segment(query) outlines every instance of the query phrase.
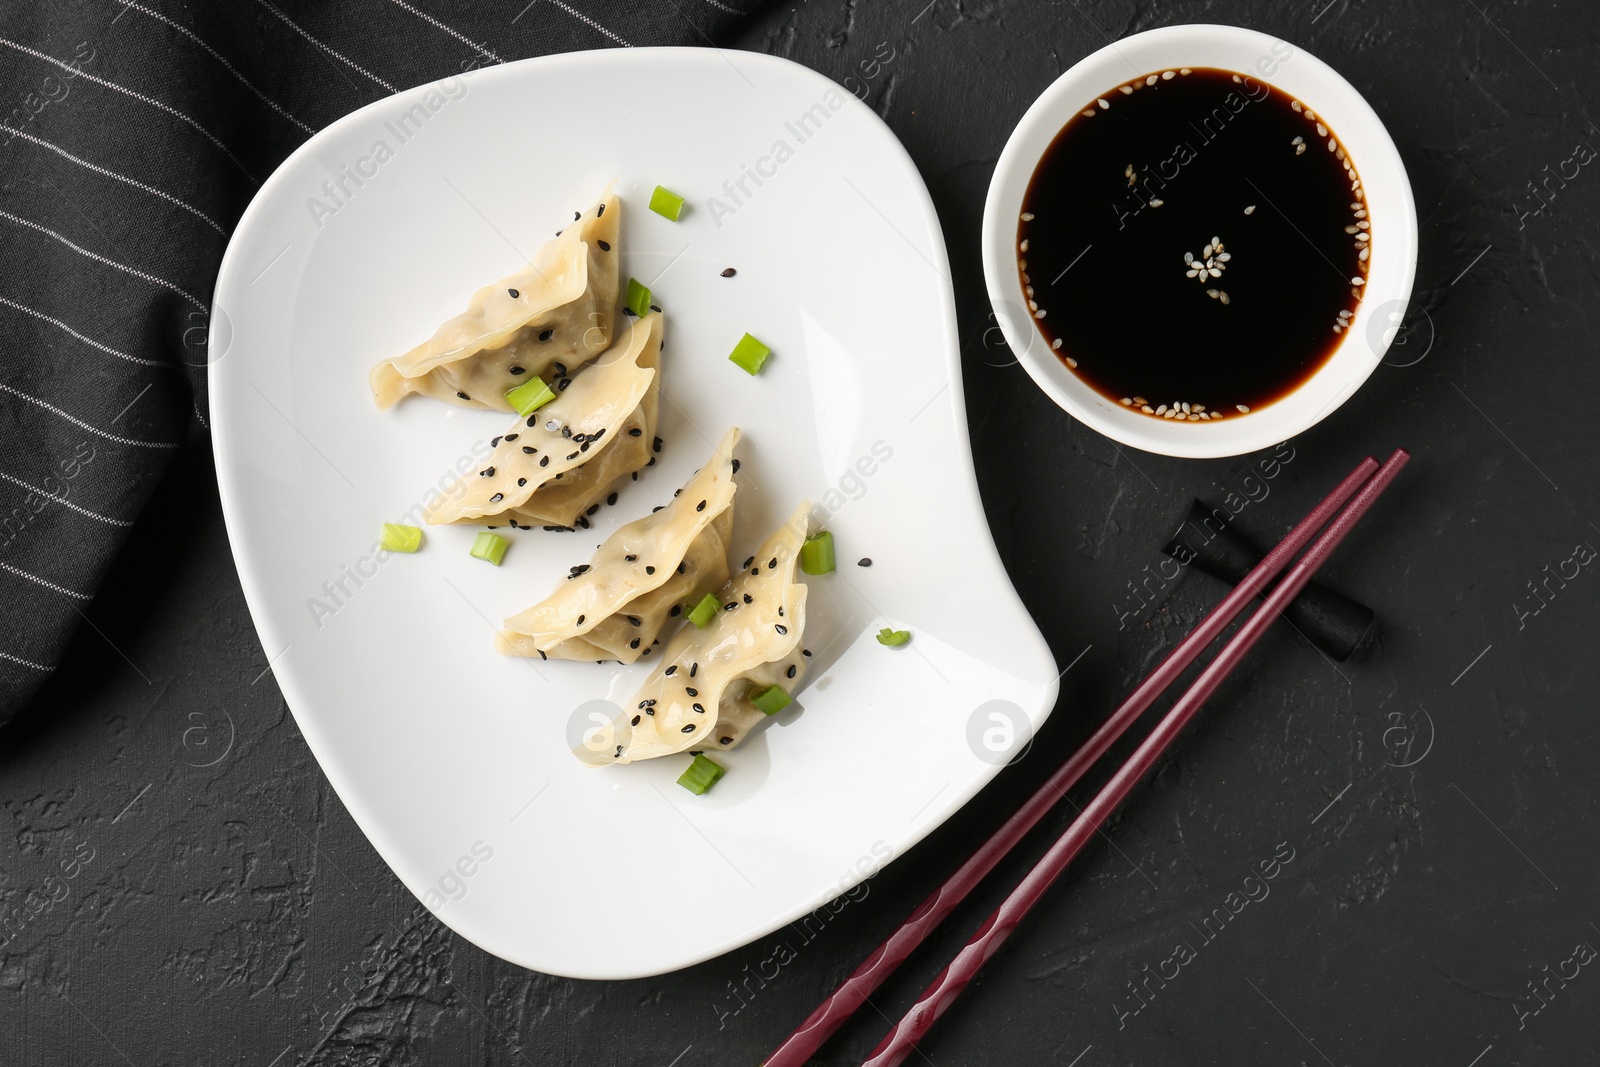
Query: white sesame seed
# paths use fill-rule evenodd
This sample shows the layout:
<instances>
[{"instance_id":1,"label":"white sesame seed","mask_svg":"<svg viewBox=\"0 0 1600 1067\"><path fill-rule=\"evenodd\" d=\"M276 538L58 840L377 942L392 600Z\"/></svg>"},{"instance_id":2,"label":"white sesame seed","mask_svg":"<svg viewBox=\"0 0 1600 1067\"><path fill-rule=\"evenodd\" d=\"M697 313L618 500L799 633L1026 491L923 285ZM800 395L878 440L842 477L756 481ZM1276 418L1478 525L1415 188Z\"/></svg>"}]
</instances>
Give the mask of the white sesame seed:
<instances>
[{"instance_id":1,"label":"white sesame seed","mask_svg":"<svg viewBox=\"0 0 1600 1067\"><path fill-rule=\"evenodd\" d=\"M1325 126L1319 122L1316 125L1316 130L1319 137L1327 136L1327 130Z\"/></svg>"},{"instance_id":2,"label":"white sesame seed","mask_svg":"<svg viewBox=\"0 0 1600 1067\"><path fill-rule=\"evenodd\" d=\"M1331 137L1330 137L1327 142L1328 151L1332 152L1336 151L1337 145L1335 140Z\"/></svg>"},{"instance_id":3,"label":"white sesame seed","mask_svg":"<svg viewBox=\"0 0 1600 1067\"><path fill-rule=\"evenodd\" d=\"M1222 243L1219 237L1214 236L1211 240L1214 247L1219 251L1222 249Z\"/></svg>"},{"instance_id":4,"label":"white sesame seed","mask_svg":"<svg viewBox=\"0 0 1600 1067\"><path fill-rule=\"evenodd\" d=\"M1232 80L1236 83L1242 83L1242 78L1237 74L1232 75Z\"/></svg>"},{"instance_id":5,"label":"white sesame seed","mask_svg":"<svg viewBox=\"0 0 1600 1067\"><path fill-rule=\"evenodd\" d=\"M1197 414L1191 414L1187 416L1187 421L1200 421L1201 416Z\"/></svg>"},{"instance_id":6,"label":"white sesame seed","mask_svg":"<svg viewBox=\"0 0 1600 1067\"><path fill-rule=\"evenodd\" d=\"M1155 414L1166 414L1169 410L1166 404L1162 404L1155 409Z\"/></svg>"},{"instance_id":7,"label":"white sesame seed","mask_svg":"<svg viewBox=\"0 0 1600 1067\"><path fill-rule=\"evenodd\" d=\"M1185 252L1183 257L1186 264L1192 264L1194 261L1193 253Z\"/></svg>"},{"instance_id":8,"label":"white sesame seed","mask_svg":"<svg viewBox=\"0 0 1600 1067\"><path fill-rule=\"evenodd\" d=\"M1204 258L1209 258L1213 253L1213 245L1208 243L1204 247L1201 256Z\"/></svg>"},{"instance_id":9,"label":"white sesame seed","mask_svg":"<svg viewBox=\"0 0 1600 1067\"><path fill-rule=\"evenodd\" d=\"M1070 369L1071 368L1077 368L1078 362L1074 358L1070 357L1066 357L1066 361Z\"/></svg>"},{"instance_id":10,"label":"white sesame seed","mask_svg":"<svg viewBox=\"0 0 1600 1067\"><path fill-rule=\"evenodd\" d=\"M1201 413L1199 418L1204 421L1209 421L1212 416L1208 413Z\"/></svg>"},{"instance_id":11,"label":"white sesame seed","mask_svg":"<svg viewBox=\"0 0 1600 1067\"><path fill-rule=\"evenodd\" d=\"M1132 406L1132 398L1125 397L1120 400L1121 404L1125 406Z\"/></svg>"},{"instance_id":12,"label":"white sesame seed","mask_svg":"<svg viewBox=\"0 0 1600 1067\"><path fill-rule=\"evenodd\" d=\"M1346 160L1346 154L1343 148L1339 148L1336 153L1338 160ZM1346 168L1347 170L1351 169L1347 161L1346 164Z\"/></svg>"},{"instance_id":13,"label":"white sesame seed","mask_svg":"<svg viewBox=\"0 0 1600 1067\"><path fill-rule=\"evenodd\" d=\"M1188 414L1191 413L1191 405L1188 403L1182 403L1180 406L1184 414Z\"/></svg>"},{"instance_id":14,"label":"white sesame seed","mask_svg":"<svg viewBox=\"0 0 1600 1067\"><path fill-rule=\"evenodd\" d=\"M1355 224L1359 229L1364 230L1370 229L1370 222L1367 220L1360 220Z\"/></svg>"},{"instance_id":15,"label":"white sesame seed","mask_svg":"<svg viewBox=\"0 0 1600 1067\"><path fill-rule=\"evenodd\" d=\"M1291 100L1291 107L1297 112L1303 111L1303 105L1297 100Z\"/></svg>"},{"instance_id":16,"label":"white sesame seed","mask_svg":"<svg viewBox=\"0 0 1600 1067\"><path fill-rule=\"evenodd\" d=\"M1303 144L1295 146L1295 154L1298 155L1303 154L1307 147Z\"/></svg>"},{"instance_id":17,"label":"white sesame seed","mask_svg":"<svg viewBox=\"0 0 1600 1067\"><path fill-rule=\"evenodd\" d=\"M1206 290L1208 296L1214 299L1218 298L1219 294L1219 290L1213 289Z\"/></svg>"},{"instance_id":18,"label":"white sesame seed","mask_svg":"<svg viewBox=\"0 0 1600 1067\"><path fill-rule=\"evenodd\" d=\"M1105 98L1098 98L1096 102L1100 109L1104 110L1110 108L1110 104Z\"/></svg>"},{"instance_id":19,"label":"white sesame seed","mask_svg":"<svg viewBox=\"0 0 1600 1067\"><path fill-rule=\"evenodd\" d=\"M1030 285L1025 286L1025 292L1028 297L1033 297L1035 293L1034 287Z\"/></svg>"},{"instance_id":20,"label":"white sesame seed","mask_svg":"<svg viewBox=\"0 0 1600 1067\"><path fill-rule=\"evenodd\" d=\"M1125 86L1119 86L1119 91L1126 95L1131 95L1134 90L1131 86L1123 85Z\"/></svg>"},{"instance_id":21,"label":"white sesame seed","mask_svg":"<svg viewBox=\"0 0 1600 1067\"><path fill-rule=\"evenodd\" d=\"M1042 308L1034 312L1034 317L1041 320L1046 317L1047 311Z\"/></svg>"},{"instance_id":22,"label":"white sesame seed","mask_svg":"<svg viewBox=\"0 0 1600 1067\"><path fill-rule=\"evenodd\" d=\"M1164 80L1171 80L1175 75L1174 71L1169 70L1162 73L1160 77Z\"/></svg>"},{"instance_id":23,"label":"white sesame seed","mask_svg":"<svg viewBox=\"0 0 1600 1067\"><path fill-rule=\"evenodd\" d=\"M1301 136L1297 136L1291 140L1291 144L1298 145L1304 143L1304 138Z\"/></svg>"},{"instance_id":24,"label":"white sesame seed","mask_svg":"<svg viewBox=\"0 0 1600 1067\"><path fill-rule=\"evenodd\" d=\"M1359 242L1367 242L1370 238L1370 234L1363 232L1358 232L1355 236L1355 240Z\"/></svg>"},{"instance_id":25,"label":"white sesame seed","mask_svg":"<svg viewBox=\"0 0 1600 1067\"><path fill-rule=\"evenodd\" d=\"M1237 404L1236 409L1238 412L1248 414L1251 409L1247 405L1241 404Z\"/></svg>"},{"instance_id":26,"label":"white sesame seed","mask_svg":"<svg viewBox=\"0 0 1600 1067\"><path fill-rule=\"evenodd\" d=\"M1026 253L1029 249L1029 241L1025 239L1020 242L1019 251Z\"/></svg>"},{"instance_id":27,"label":"white sesame seed","mask_svg":"<svg viewBox=\"0 0 1600 1067\"><path fill-rule=\"evenodd\" d=\"M1192 73L1192 69L1185 67L1180 69L1180 74L1187 76Z\"/></svg>"},{"instance_id":28,"label":"white sesame seed","mask_svg":"<svg viewBox=\"0 0 1600 1067\"><path fill-rule=\"evenodd\" d=\"M1364 208L1356 208L1353 213L1354 217L1359 218L1366 218L1368 213Z\"/></svg>"},{"instance_id":29,"label":"white sesame seed","mask_svg":"<svg viewBox=\"0 0 1600 1067\"><path fill-rule=\"evenodd\" d=\"M1244 210L1244 214L1248 216L1249 215L1253 214L1256 209L1256 205L1249 205Z\"/></svg>"},{"instance_id":30,"label":"white sesame seed","mask_svg":"<svg viewBox=\"0 0 1600 1067\"><path fill-rule=\"evenodd\" d=\"M1132 398L1135 405L1144 405L1148 402L1141 396L1136 396Z\"/></svg>"},{"instance_id":31,"label":"white sesame seed","mask_svg":"<svg viewBox=\"0 0 1600 1067\"><path fill-rule=\"evenodd\" d=\"M1052 350L1059 350L1062 346L1063 342L1062 339L1058 338L1052 342Z\"/></svg>"},{"instance_id":32,"label":"white sesame seed","mask_svg":"<svg viewBox=\"0 0 1600 1067\"><path fill-rule=\"evenodd\" d=\"M1145 405L1140 408L1143 413L1152 413L1152 409L1149 405Z\"/></svg>"},{"instance_id":33,"label":"white sesame seed","mask_svg":"<svg viewBox=\"0 0 1600 1067\"><path fill-rule=\"evenodd\" d=\"M1337 334L1342 332L1343 327L1337 324L1332 327L1333 331Z\"/></svg>"},{"instance_id":34,"label":"white sesame seed","mask_svg":"<svg viewBox=\"0 0 1600 1067\"><path fill-rule=\"evenodd\" d=\"M1164 200L1157 198L1153 198L1149 203L1150 208L1158 208L1164 204Z\"/></svg>"},{"instance_id":35,"label":"white sesame seed","mask_svg":"<svg viewBox=\"0 0 1600 1067\"><path fill-rule=\"evenodd\" d=\"M1231 253L1225 252L1216 257L1218 262L1225 263L1231 261Z\"/></svg>"},{"instance_id":36,"label":"white sesame seed","mask_svg":"<svg viewBox=\"0 0 1600 1067\"><path fill-rule=\"evenodd\" d=\"M1037 302L1031 299L1028 301L1029 309L1032 310L1037 310L1038 306Z\"/></svg>"},{"instance_id":37,"label":"white sesame seed","mask_svg":"<svg viewBox=\"0 0 1600 1067\"><path fill-rule=\"evenodd\" d=\"M1034 220L1035 216L1032 212L1025 212L1020 215L1021 220L1025 222Z\"/></svg>"},{"instance_id":38,"label":"white sesame seed","mask_svg":"<svg viewBox=\"0 0 1600 1067\"><path fill-rule=\"evenodd\" d=\"M1351 284L1358 287L1365 284L1365 279L1359 276L1351 278Z\"/></svg>"},{"instance_id":39,"label":"white sesame seed","mask_svg":"<svg viewBox=\"0 0 1600 1067\"><path fill-rule=\"evenodd\" d=\"M1096 115L1096 111L1090 109L1082 112L1084 117L1093 117Z\"/></svg>"},{"instance_id":40,"label":"white sesame seed","mask_svg":"<svg viewBox=\"0 0 1600 1067\"><path fill-rule=\"evenodd\" d=\"M1370 248L1362 247L1358 254L1358 260L1364 262L1369 259Z\"/></svg>"},{"instance_id":41,"label":"white sesame seed","mask_svg":"<svg viewBox=\"0 0 1600 1067\"><path fill-rule=\"evenodd\" d=\"M1145 80L1145 85L1154 85L1158 79L1157 75L1149 75Z\"/></svg>"},{"instance_id":42,"label":"white sesame seed","mask_svg":"<svg viewBox=\"0 0 1600 1067\"><path fill-rule=\"evenodd\" d=\"M1218 298L1223 305L1228 305L1230 302L1229 294L1225 291L1221 291Z\"/></svg>"},{"instance_id":43,"label":"white sesame seed","mask_svg":"<svg viewBox=\"0 0 1600 1067\"><path fill-rule=\"evenodd\" d=\"M1305 108L1305 117L1309 120L1315 120L1315 113L1309 108Z\"/></svg>"},{"instance_id":44,"label":"white sesame seed","mask_svg":"<svg viewBox=\"0 0 1600 1067\"><path fill-rule=\"evenodd\" d=\"M1217 278L1221 276L1222 270L1214 267L1209 269L1209 275L1213 278Z\"/></svg>"},{"instance_id":45,"label":"white sesame seed","mask_svg":"<svg viewBox=\"0 0 1600 1067\"><path fill-rule=\"evenodd\" d=\"M1360 232L1358 227L1352 224L1353 225L1348 225L1344 228L1344 232L1352 235Z\"/></svg>"},{"instance_id":46,"label":"white sesame seed","mask_svg":"<svg viewBox=\"0 0 1600 1067\"><path fill-rule=\"evenodd\" d=\"M1203 412L1206 410L1204 404L1194 404L1192 409L1196 412Z\"/></svg>"}]
</instances>

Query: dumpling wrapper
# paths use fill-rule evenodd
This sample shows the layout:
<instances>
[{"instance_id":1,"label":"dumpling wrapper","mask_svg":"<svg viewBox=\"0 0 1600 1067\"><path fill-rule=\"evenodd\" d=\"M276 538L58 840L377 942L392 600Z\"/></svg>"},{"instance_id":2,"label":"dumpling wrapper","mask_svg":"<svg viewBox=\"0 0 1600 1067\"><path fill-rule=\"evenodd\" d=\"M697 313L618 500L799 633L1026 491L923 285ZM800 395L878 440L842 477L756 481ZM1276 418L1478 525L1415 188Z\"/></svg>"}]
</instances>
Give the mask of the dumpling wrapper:
<instances>
[{"instance_id":1,"label":"dumpling wrapper","mask_svg":"<svg viewBox=\"0 0 1600 1067\"><path fill-rule=\"evenodd\" d=\"M667 645L662 659L620 717L591 736L575 754L586 763L601 765L660 757L690 750L720 751L733 748L764 715L748 698L776 683L792 693L805 669L806 655L802 646L807 588L794 579L800 548L806 536L810 505L804 502L789 520L769 537L757 553L716 595L724 607L704 630L687 624Z\"/></svg>"},{"instance_id":2,"label":"dumpling wrapper","mask_svg":"<svg viewBox=\"0 0 1600 1067\"><path fill-rule=\"evenodd\" d=\"M431 339L399 357L377 364L368 375L378 409L386 409L413 392L467 407L511 411L505 392L537 375L553 387L559 378L571 375L609 347L618 295L620 201L608 192L602 201L541 247L524 268L475 292L466 311L441 325Z\"/></svg>"},{"instance_id":3,"label":"dumpling wrapper","mask_svg":"<svg viewBox=\"0 0 1600 1067\"><path fill-rule=\"evenodd\" d=\"M729 571L726 555L734 517L734 449L740 430L730 427L711 458L662 509L618 528L595 552L584 571L570 575L549 598L507 620L496 640L496 650L502 654L561 659L617 660L627 664L649 655L667 618L727 582Z\"/></svg>"},{"instance_id":4,"label":"dumpling wrapper","mask_svg":"<svg viewBox=\"0 0 1600 1067\"><path fill-rule=\"evenodd\" d=\"M634 322L627 335L576 377L556 399L517 422L495 441L490 455L479 473L455 481L446 493L426 505L423 519L430 524L515 522L524 526L588 524L581 513L602 497L616 478L646 466L650 461L659 400L659 355L663 341L662 315L653 312Z\"/></svg>"}]
</instances>

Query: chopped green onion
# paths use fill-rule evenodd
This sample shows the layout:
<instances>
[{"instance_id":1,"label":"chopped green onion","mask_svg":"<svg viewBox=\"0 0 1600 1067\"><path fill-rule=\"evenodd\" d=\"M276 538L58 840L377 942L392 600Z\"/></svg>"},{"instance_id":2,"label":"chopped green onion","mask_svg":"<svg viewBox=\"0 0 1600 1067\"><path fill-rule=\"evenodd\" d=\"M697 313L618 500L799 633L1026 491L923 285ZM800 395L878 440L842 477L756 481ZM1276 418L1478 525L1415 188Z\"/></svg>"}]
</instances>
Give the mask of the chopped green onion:
<instances>
[{"instance_id":1,"label":"chopped green onion","mask_svg":"<svg viewBox=\"0 0 1600 1067\"><path fill-rule=\"evenodd\" d=\"M651 300L651 290L630 276L627 286L625 304L636 316L641 318L650 310Z\"/></svg>"},{"instance_id":2,"label":"chopped green onion","mask_svg":"<svg viewBox=\"0 0 1600 1067\"><path fill-rule=\"evenodd\" d=\"M650 210L672 221L678 221L685 202L684 198L663 187L658 185L654 190L648 205Z\"/></svg>"},{"instance_id":3,"label":"chopped green onion","mask_svg":"<svg viewBox=\"0 0 1600 1067\"><path fill-rule=\"evenodd\" d=\"M696 755L689 766L678 779L677 783L696 795L704 795L725 773L725 768L703 755Z\"/></svg>"},{"instance_id":4,"label":"chopped green onion","mask_svg":"<svg viewBox=\"0 0 1600 1067\"><path fill-rule=\"evenodd\" d=\"M729 356L730 360L753 376L760 372L771 353L771 349L749 333L745 333Z\"/></svg>"},{"instance_id":5,"label":"chopped green onion","mask_svg":"<svg viewBox=\"0 0 1600 1067\"><path fill-rule=\"evenodd\" d=\"M521 416L526 416L554 399L557 394L538 376L533 376L527 381L505 392L506 399Z\"/></svg>"},{"instance_id":6,"label":"chopped green onion","mask_svg":"<svg viewBox=\"0 0 1600 1067\"><path fill-rule=\"evenodd\" d=\"M837 568L832 534L828 531L822 531L807 538L801 547L800 562L802 571L809 575L819 575L833 572Z\"/></svg>"},{"instance_id":7,"label":"chopped green onion","mask_svg":"<svg viewBox=\"0 0 1600 1067\"><path fill-rule=\"evenodd\" d=\"M776 685L750 697L751 703L768 716L774 715L792 703L792 698L780 687Z\"/></svg>"},{"instance_id":8,"label":"chopped green onion","mask_svg":"<svg viewBox=\"0 0 1600 1067\"><path fill-rule=\"evenodd\" d=\"M407 525L383 523L382 528L381 548L393 552L415 553L420 547L423 539L421 528Z\"/></svg>"},{"instance_id":9,"label":"chopped green onion","mask_svg":"<svg viewBox=\"0 0 1600 1067\"><path fill-rule=\"evenodd\" d=\"M506 539L488 531L484 531L477 534L470 550L470 555L475 558L483 560L499 566L504 556L509 543Z\"/></svg>"},{"instance_id":10,"label":"chopped green onion","mask_svg":"<svg viewBox=\"0 0 1600 1067\"><path fill-rule=\"evenodd\" d=\"M910 630L896 630L886 627L881 629L876 636L879 643L887 646L894 647L904 645L910 640L911 634Z\"/></svg>"},{"instance_id":11,"label":"chopped green onion","mask_svg":"<svg viewBox=\"0 0 1600 1067\"><path fill-rule=\"evenodd\" d=\"M699 628L705 628L715 616L720 606L719 602L715 596L709 593L687 613L688 620Z\"/></svg>"}]
</instances>

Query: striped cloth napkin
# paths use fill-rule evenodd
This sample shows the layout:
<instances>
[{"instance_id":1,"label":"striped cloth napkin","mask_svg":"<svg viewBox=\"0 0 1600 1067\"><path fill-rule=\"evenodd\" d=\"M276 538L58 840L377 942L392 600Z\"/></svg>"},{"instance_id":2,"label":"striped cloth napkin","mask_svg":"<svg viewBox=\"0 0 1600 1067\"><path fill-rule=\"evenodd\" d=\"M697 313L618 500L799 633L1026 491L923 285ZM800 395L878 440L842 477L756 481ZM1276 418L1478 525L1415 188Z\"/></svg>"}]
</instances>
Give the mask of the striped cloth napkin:
<instances>
[{"instance_id":1,"label":"striped cloth napkin","mask_svg":"<svg viewBox=\"0 0 1600 1067\"><path fill-rule=\"evenodd\" d=\"M610 0L303 0L56 0L0 6L0 390L0 725L13 716L50 675L140 511L178 449L207 433L207 331L211 287L231 228L263 180L303 139L348 112L400 89L484 65L566 50L672 44L709 44L760 0L671 0L649 5Z\"/></svg>"}]
</instances>

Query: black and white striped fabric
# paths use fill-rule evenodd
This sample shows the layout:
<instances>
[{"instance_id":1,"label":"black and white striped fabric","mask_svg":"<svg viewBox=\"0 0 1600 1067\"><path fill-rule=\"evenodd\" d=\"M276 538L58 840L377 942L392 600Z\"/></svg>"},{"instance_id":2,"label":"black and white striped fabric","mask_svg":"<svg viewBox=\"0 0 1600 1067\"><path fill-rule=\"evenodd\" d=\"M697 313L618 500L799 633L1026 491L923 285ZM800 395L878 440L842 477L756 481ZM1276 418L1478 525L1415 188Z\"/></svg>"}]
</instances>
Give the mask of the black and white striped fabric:
<instances>
[{"instance_id":1,"label":"black and white striped fabric","mask_svg":"<svg viewBox=\"0 0 1600 1067\"><path fill-rule=\"evenodd\" d=\"M287 0L11 0L0 6L0 724L21 708L52 670L142 507L180 445L207 430L206 344L210 290L230 229L263 179L306 137L345 113L402 88L478 66L552 52L618 46L709 43L760 0L670 0L650 5L614 0Z\"/></svg>"}]
</instances>

